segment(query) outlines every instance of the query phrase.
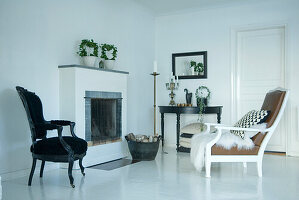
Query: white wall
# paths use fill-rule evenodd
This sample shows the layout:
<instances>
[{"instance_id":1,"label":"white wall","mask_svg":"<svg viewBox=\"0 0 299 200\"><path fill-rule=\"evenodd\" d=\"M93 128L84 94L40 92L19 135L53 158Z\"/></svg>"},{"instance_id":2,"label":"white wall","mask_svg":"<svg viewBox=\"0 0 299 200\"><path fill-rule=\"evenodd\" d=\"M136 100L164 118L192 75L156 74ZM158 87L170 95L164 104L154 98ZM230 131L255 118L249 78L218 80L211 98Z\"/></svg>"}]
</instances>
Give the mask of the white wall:
<instances>
[{"instance_id":1,"label":"white wall","mask_svg":"<svg viewBox=\"0 0 299 200\"><path fill-rule=\"evenodd\" d=\"M154 17L151 12L139 6L130 0L87 0L83 1L75 0L18 0L0 0L0 7L0 140L0 174L31 168L31 155L29 149L31 142L29 128L24 109L14 87L19 85L34 91L41 97L44 107L44 114L46 119L59 119L59 80L58 65L80 63L76 52L81 39L93 39L97 42L115 44L119 50L117 63L118 69L131 72L128 78L128 132L140 133L145 130L152 131L152 78L149 74L152 70L152 62L154 58Z\"/></svg>"},{"instance_id":2,"label":"white wall","mask_svg":"<svg viewBox=\"0 0 299 200\"><path fill-rule=\"evenodd\" d=\"M287 79L288 87L291 91L291 97L289 103L291 113L287 132L289 141L288 152L291 155L299 155L299 139L297 127L297 120L298 122L296 107L299 103L299 82L298 78L299 72L299 60L298 56L299 52L299 11L299 2L295 0L289 0L285 1L280 0L276 1L269 1L251 5L247 5L200 10L197 12L184 13L172 15L161 16L156 19L156 55L160 74L158 88L158 105L167 105L169 101L168 92L165 88L165 84L171 71L171 54L174 53L198 51L208 51L208 79L181 80L179 89L176 93L176 102L185 102L184 88L188 88L194 94L196 88L200 85L205 85L209 87L212 93L211 98L211 104L223 105L222 123L231 123L231 80L230 71L231 67L230 52L231 51L230 42L231 30L238 27L264 25L283 24L287 24L287 61L288 75ZM165 123L166 145L174 145L176 132L175 119L175 115L165 115ZM193 120L196 120L197 116L192 117L181 117L181 126ZM215 121L215 117L209 115L209 120ZM195 103L195 99L193 95L193 103Z\"/></svg>"}]
</instances>

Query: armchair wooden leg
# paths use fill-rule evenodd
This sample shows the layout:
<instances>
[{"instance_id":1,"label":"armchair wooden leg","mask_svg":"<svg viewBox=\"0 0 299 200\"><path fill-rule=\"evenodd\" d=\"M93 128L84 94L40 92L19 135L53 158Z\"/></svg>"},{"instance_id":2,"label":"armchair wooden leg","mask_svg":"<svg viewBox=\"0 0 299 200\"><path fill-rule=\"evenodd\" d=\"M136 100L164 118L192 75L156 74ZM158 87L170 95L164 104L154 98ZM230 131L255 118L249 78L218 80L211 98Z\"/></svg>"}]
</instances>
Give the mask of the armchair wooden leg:
<instances>
[{"instance_id":1,"label":"armchair wooden leg","mask_svg":"<svg viewBox=\"0 0 299 200\"><path fill-rule=\"evenodd\" d=\"M211 147L207 146L206 145L205 156L205 165L206 177L208 178L212 177L210 176L211 166Z\"/></svg>"},{"instance_id":2,"label":"armchair wooden leg","mask_svg":"<svg viewBox=\"0 0 299 200\"><path fill-rule=\"evenodd\" d=\"M31 186L32 178L35 170L36 164L36 160L38 159L34 158L33 157L33 161L31 170L28 182L28 186Z\"/></svg>"},{"instance_id":3,"label":"armchair wooden leg","mask_svg":"<svg viewBox=\"0 0 299 200\"><path fill-rule=\"evenodd\" d=\"M68 174L70 182L70 184L74 189L75 187L74 183L73 185L74 179L72 175L72 172L74 160L72 159L69 160Z\"/></svg>"},{"instance_id":4,"label":"armchair wooden leg","mask_svg":"<svg viewBox=\"0 0 299 200\"><path fill-rule=\"evenodd\" d=\"M205 165L206 177L208 178L212 177L210 175L211 166L211 162L210 161L206 161Z\"/></svg>"},{"instance_id":5,"label":"armchair wooden leg","mask_svg":"<svg viewBox=\"0 0 299 200\"><path fill-rule=\"evenodd\" d=\"M82 166L82 162L83 158L80 158L79 160L79 164L81 171L82 175L85 176L83 164Z\"/></svg>"},{"instance_id":6,"label":"armchair wooden leg","mask_svg":"<svg viewBox=\"0 0 299 200\"><path fill-rule=\"evenodd\" d=\"M258 176L261 177L262 177L262 160L257 162L257 166Z\"/></svg>"},{"instance_id":7,"label":"armchair wooden leg","mask_svg":"<svg viewBox=\"0 0 299 200\"><path fill-rule=\"evenodd\" d=\"M41 166L40 173L40 177L43 177L43 173L45 164L45 161L42 161Z\"/></svg>"}]
</instances>

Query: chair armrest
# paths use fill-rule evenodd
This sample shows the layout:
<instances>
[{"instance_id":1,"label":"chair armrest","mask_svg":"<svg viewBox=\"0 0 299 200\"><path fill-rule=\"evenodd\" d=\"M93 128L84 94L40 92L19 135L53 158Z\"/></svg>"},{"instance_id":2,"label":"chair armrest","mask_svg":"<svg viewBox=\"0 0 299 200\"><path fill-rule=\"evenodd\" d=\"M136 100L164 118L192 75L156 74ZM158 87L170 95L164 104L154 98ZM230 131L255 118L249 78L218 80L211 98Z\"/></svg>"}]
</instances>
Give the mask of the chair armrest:
<instances>
[{"instance_id":1,"label":"chair armrest","mask_svg":"<svg viewBox=\"0 0 299 200\"><path fill-rule=\"evenodd\" d=\"M222 130L217 129L216 136L214 139L207 143L206 148L211 148L220 138L222 134ZM220 124L216 123L206 123L204 124L208 127L207 128L206 132L209 133L210 133L211 126L214 126L215 128L218 127L225 127L229 125Z\"/></svg>"},{"instance_id":2,"label":"chair armrest","mask_svg":"<svg viewBox=\"0 0 299 200\"><path fill-rule=\"evenodd\" d=\"M205 125L210 126L230 126L228 125L222 124L214 123L204 123Z\"/></svg>"},{"instance_id":3,"label":"chair armrest","mask_svg":"<svg viewBox=\"0 0 299 200\"><path fill-rule=\"evenodd\" d=\"M53 124L45 123L41 123L39 124L35 124L36 129L41 130L55 130L59 128L60 126L61 128L61 126Z\"/></svg>"},{"instance_id":4,"label":"chair armrest","mask_svg":"<svg viewBox=\"0 0 299 200\"><path fill-rule=\"evenodd\" d=\"M76 122L70 122L70 131L72 136L76 138L78 138L75 133L74 131L75 123Z\"/></svg>"},{"instance_id":5,"label":"chair armrest","mask_svg":"<svg viewBox=\"0 0 299 200\"><path fill-rule=\"evenodd\" d=\"M76 134L74 132L75 122L73 122L65 120L51 120L50 123L53 124L59 125L62 126L70 126L70 131L72 136L77 138Z\"/></svg>"},{"instance_id":6,"label":"chair armrest","mask_svg":"<svg viewBox=\"0 0 299 200\"><path fill-rule=\"evenodd\" d=\"M64 126L69 126L71 123L71 121L63 120L51 120L50 123L52 124Z\"/></svg>"},{"instance_id":7,"label":"chair armrest","mask_svg":"<svg viewBox=\"0 0 299 200\"><path fill-rule=\"evenodd\" d=\"M68 155L72 157L74 156L74 152L70 146L71 145L69 145L63 140L62 133L63 128L62 126L58 126L57 130L58 134L58 136L59 140L63 147L68 153Z\"/></svg>"},{"instance_id":8,"label":"chair armrest","mask_svg":"<svg viewBox=\"0 0 299 200\"><path fill-rule=\"evenodd\" d=\"M232 130L241 131L256 132L267 132L270 130L268 129L262 129L246 128L235 127L227 126L215 126L216 129L221 130L219 129L224 130Z\"/></svg>"},{"instance_id":9,"label":"chair armrest","mask_svg":"<svg viewBox=\"0 0 299 200\"><path fill-rule=\"evenodd\" d=\"M62 125L58 125L58 122L57 124L53 124L52 121L48 122L46 121L45 123L37 124L35 125L37 129L42 130L57 130L58 134L58 137L60 142L65 150L68 152L69 156L73 156L74 154L73 150L72 149L63 139L62 135L63 127ZM71 128L71 132L73 137L76 137L76 135L74 136L72 132L73 132L73 128L75 123L70 122L69 124Z\"/></svg>"},{"instance_id":10,"label":"chair armrest","mask_svg":"<svg viewBox=\"0 0 299 200\"><path fill-rule=\"evenodd\" d=\"M220 127L225 126L229 126L227 125L215 123L204 123L207 127L207 132L210 132L211 128L211 126L216 127L216 126Z\"/></svg>"},{"instance_id":11,"label":"chair armrest","mask_svg":"<svg viewBox=\"0 0 299 200\"><path fill-rule=\"evenodd\" d=\"M215 135L216 133L216 137L212 140L206 144L206 150L207 148L211 149L212 146L218 142L218 141L221 137L222 133L222 129L217 129L217 133L216 131ZM207 130L210 131L209 129L209 125Z\"/></svg>"},{"instance_id":12,"label":"chair armrest","mask_svg":"<svg viewBox=\"0 0 299 200\"><path fill-rule=\"evenodd\" d=\"M72 149L63 139L62 135L63 127L60 125L52 124L48 122L43 123L37 124L34 126L39 130L57 130L58 134L58 137L60 142L65 150L68 152L69 156L72 156L74 153Z\"/></svg>"},{"instance_id":13,"label":"chair armrest","mask_svg":"<svg viewBox=\"0 0 299 200\"><path fill-rule=\"evenodd\" d=\"M271 129L267 128L269 129L262 129L246 128L234 127L230 125L221 124L213 123L206 123L204 124L208 126L209 129L210 126L214 126L215 128L219 130L219 129L226 130L238 130L242 131L257 132L267 132Z\"/></svg>"}]
</instances>

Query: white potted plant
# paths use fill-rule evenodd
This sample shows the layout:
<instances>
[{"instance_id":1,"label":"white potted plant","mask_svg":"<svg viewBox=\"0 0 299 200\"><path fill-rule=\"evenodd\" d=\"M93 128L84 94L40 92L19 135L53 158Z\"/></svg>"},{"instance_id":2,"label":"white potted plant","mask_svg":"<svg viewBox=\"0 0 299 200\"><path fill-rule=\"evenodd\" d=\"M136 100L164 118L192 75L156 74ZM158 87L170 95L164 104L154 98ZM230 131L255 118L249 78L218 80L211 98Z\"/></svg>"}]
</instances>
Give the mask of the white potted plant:
<instances>
[{"instance_id":1,"label":"white potted plant","mask_svg":"<svg viewBox=\"0 0 299 200\"><path fill-rule=\"evenodd\" d=\"M89 66L95 67L95 62L98 56L98 48L99 48L98 44L93 41L93 39L89 40L85 39L83 40L82 40L80 45L79 46L79 51L77 52L80 57L82 57L84 65Z\"/></svg>"},{"instance_id":2,"label":"white potted plant","mask_svg":"<svg viewBox=\"0 0 299 200\"><path fill-rule=\"evenodd\" d=\"M107 44L101 44L101 58L102 58L104 63L104 67L107 69L114 69L115 64L115 60L117 56L117 47L113 46L115 45Z\"/></svg>"},{"instance_id":3,"label":"white potted plant","mask_svg":"<svg viewBox=\"0 0 299 200\"><path fill-rule=\"evenodd\" d=\"M194 61L190 61L190 67L192 71L192 75L203 75L204 69L204 64L200 62L198 63L197 63Z\"/></svg>"}]
</instances>

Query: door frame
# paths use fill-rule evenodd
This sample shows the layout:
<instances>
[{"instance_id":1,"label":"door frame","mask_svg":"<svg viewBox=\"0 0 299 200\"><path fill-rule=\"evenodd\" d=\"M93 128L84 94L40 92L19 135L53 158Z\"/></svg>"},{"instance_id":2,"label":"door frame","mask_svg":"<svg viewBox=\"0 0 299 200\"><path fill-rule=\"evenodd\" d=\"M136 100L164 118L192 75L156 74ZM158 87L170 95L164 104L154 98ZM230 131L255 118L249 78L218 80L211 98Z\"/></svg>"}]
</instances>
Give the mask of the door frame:
<instances>
[{"instance_id":1,"label":"door frame","mask_svg":"<svg viewBox=\"0 0 299 200\"><path fill-rule=\"evenodd\" d=\"M284 37L285 47L284 51L285 57L284 66L284 80L286 89L290 88L291 78L290 67L288 66L290 62L288 55L289 50L288 37L288 25L285 21L280 23L264 24L260 24L240 26L232 27L230 31L230 56L231 74L230 72L231 80L231 123L238 121L237 114L238 109L237 106L237 102L240 101L240 95L238 94L239 88L239 82L240 76L237 70L237 40L238 32L242 32L258 30L264 30L276 28L284 28ZM289 149L289 136L291 128L291 101L289 100L284 113L285 117L285 127L286 135L285 139L286 155L288 155Z\"/></svg>"}]
</instances>

